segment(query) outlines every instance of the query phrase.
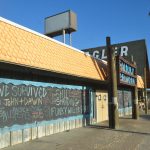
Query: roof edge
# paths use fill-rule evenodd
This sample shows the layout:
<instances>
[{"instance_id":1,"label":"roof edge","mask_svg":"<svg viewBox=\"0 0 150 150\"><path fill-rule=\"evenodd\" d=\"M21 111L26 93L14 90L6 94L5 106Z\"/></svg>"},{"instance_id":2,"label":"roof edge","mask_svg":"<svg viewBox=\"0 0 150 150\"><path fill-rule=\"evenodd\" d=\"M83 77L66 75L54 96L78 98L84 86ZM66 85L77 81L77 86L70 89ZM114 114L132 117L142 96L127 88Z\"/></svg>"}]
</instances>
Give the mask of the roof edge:
<instances>
[{"instance_id":1,"label":"roof edge","mask_svg":"<svg viewBox=\"0 0 150 150\"><path fill-rule=\"evenodd\" d=\"M28 28L14 22L4 18L0 16L0 21L6 22L6 23L21 29L34 34L41 37L54 42L58 44L62 45L66 47L79 52L85 54L83 51L82 51L78 49L73 47L61 42L51 38L41 33L40 33ZM87 54L86 54L88 56L91 56Z\"/></svg>"}]
</instances>

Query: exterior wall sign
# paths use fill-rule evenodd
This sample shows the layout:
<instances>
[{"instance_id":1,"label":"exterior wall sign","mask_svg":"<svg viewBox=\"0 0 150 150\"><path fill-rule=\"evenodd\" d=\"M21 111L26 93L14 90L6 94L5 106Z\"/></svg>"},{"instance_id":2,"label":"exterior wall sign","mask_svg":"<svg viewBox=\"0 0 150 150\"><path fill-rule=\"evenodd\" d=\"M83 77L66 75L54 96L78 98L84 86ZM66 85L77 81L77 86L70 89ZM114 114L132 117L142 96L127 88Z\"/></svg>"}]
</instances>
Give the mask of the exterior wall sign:
<instances>
[{"instance_id":1,"label":"exterior wall sign","mask_svg":"<svg viewBox=\"0 0 150 150\"><path fill-rule=\"evenodd\" d=\"M123 58L121 57L117 57L117 64L118 76L118 80L119 84L124 84L132 86L135 86L137 81L136 70L136 66L130 63Z\"/></svg>"}]
</instances>

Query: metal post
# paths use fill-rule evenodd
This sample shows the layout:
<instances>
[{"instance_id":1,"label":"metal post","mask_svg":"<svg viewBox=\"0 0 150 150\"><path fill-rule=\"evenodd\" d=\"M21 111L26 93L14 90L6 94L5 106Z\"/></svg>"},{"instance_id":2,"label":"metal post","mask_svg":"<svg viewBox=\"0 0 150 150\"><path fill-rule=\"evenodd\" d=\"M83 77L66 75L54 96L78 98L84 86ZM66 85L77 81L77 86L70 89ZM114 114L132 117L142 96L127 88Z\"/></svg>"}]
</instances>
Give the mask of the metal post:
<instances>
[{"instance_id":1,"label":"metal post","mask_svg":"<svg viewBox=\"0 0 150 150\"><path fill-rule=\"evenodd\" d=\"M144 67L144 95L145 109L145 114L148 114L148 107L147 94L147 89L146 91L147 87L146 76L146 67Z\"/></svg>"},{"instance_id":2,"label":"metal post","mask_svg":"<svg viewBox=\"0 0 150 150\"><path fill-rule=\"evenodd\" d=\"M117 90L117 83L116 68L116 64L115 51L111 46L110 37L108 37L106 38L107 50L107 56L108 60L107 58L108 64L108 90L109 104L108 102L109 106L108 105L109 109L109 126L110 128L114 128L114 129L119 127L118 105Z\"/></svg>"},{"instance_id":3,"label":"metal post","mask_svg":"<svg viewBox=\"0 0 150 150\"><path fill-rule=\"evenodd\" d=\"M72 35L73 34L69 33L69 43L71 47L72 45Z\"/></svg>"},{"instance_id":4,"label":"metal post","mask_svg":"<svg viewBox=\"0 0 150 150\"><path fill-rule=\"evenodd\" d=\"M63 31L63 43L65 43L65 30L63 29L62 33Z\"/></svg>"}]
</instances>

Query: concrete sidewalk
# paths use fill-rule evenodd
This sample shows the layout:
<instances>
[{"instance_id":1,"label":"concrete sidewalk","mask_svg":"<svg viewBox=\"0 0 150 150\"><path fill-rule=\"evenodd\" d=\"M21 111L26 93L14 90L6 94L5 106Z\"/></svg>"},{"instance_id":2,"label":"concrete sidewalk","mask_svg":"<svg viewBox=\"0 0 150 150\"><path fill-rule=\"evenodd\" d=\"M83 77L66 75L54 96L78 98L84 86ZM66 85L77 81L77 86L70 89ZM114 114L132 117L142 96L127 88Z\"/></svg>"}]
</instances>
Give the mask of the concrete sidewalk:
<instances>
[{"instance_id":1,"label":"concrete sidewalk","mask_svg":"<svg viewBox=\"0 0 150 150\"><path fill-rule=\"evenodd\" d=\"M120 126L118 130L113 130L106 127L106 122L102 124L100 125L102 126L94 125L90 126L72 130L67 132L64 132L45 137L38 139L25 143L6 148L3 149L6 150L150 150L150 115L141 115L139 119L138 120L134 120L130 118L124 118L120 119Z\"/></svg>"}]
</instances>

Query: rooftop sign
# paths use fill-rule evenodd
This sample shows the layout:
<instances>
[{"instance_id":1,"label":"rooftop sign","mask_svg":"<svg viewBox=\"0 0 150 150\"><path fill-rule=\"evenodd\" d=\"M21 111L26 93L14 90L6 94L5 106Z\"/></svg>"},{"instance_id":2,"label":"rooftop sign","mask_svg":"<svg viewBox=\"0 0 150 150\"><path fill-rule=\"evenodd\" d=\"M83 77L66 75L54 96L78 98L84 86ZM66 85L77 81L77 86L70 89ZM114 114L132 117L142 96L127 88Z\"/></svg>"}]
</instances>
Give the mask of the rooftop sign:
<instances>
[{"instance_id":1,"label":"rooftop sign","mask_svg":"<svg viewBox=\"0 0 150 150\"><path fill-rule=\"evenodd\" d=\"M69 33L73 32L77 30L77 19L76 15L73 11L69 10L64 12L45 18L45 35L52 37L59 35L62 35L62 31L65 30L65 33Z\"/></svg>"}]
</instances>

